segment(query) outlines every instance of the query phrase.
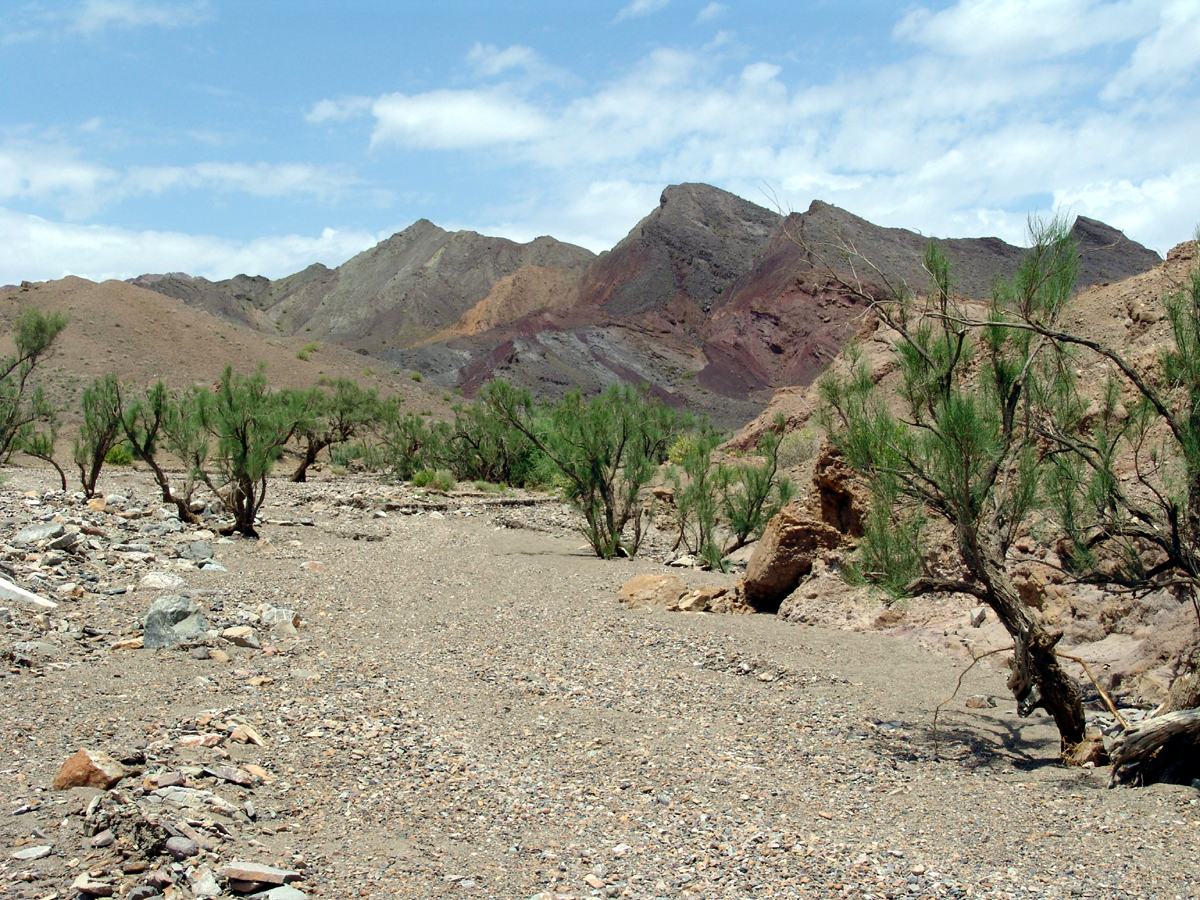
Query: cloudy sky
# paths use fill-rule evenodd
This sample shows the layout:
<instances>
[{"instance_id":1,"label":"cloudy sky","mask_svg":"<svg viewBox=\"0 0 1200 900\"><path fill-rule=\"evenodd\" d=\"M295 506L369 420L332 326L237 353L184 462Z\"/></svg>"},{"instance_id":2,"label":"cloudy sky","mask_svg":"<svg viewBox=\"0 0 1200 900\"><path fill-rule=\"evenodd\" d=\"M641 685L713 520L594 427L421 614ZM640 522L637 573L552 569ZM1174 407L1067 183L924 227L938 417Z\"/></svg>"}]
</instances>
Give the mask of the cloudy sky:
<instances>
[{"instance_id":1,"label":"cloudy sky","mask_svg":"<svg viewBox=\"0 0 1200 900\"><path fill-rule=\"evenodd\" d=\"M170 270L223 278L241 272L279 277L319 260L332 266L418 219L525 240L547 233L598 250L609 248L655 205L665 184L706 181L759 203L802 211L816 197L881 223L940 236L994 235L1020 242L1029 213L1058 210L1104 219L1161 253L1190 236L1200 218L1200 0L961 0L953 2L627 0L558 2L238 0L12 0L0 10L0 284L79 275L96 279Z\"/></svg>"}]
</instances>

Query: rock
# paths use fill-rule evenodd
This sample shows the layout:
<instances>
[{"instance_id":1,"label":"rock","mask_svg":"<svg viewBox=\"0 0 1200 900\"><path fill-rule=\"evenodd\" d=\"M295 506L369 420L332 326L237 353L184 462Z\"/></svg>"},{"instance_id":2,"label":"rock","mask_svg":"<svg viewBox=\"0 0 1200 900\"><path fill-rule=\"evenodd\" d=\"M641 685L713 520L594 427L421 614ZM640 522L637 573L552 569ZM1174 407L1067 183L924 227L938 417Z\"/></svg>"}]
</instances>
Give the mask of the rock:
<instances>
[{"instance_id":1,"label":"rock","mask_svg":"<svg viewBox=\"0 0 1200 900\"><path fill-rule=\"evenodd\" d=\"M677 604L688 591L687 584L677 575L664 575L644 574L633 577L623 585L619 597L619 602L632 608L651 607L661 607L668 608Z\"/></svg>"},{"instance_id":2,"label":"rock","mask_svg":"<svg viewBox=\"0 0 1200 900\"><path fill-rule=\"evenodd\" d=\"M193 896L198 897L218 897L223 891L210 869L206 867L194 867L188 869L186 874Z\"/></svg>"},{"instance_id":3,"label":"rock","mask_svg":"<svg viewBox=\"0 0 1200 900\"><path fill-rule=\"evenodd\" d=\"M730 553L724 557L724 561L733 566L746 566L753 555L757 542L753 542L745 545Z\"/></svg>"},{"instance_id":4,"label":"rock","mask_svg":"<svg viewBox=\"0 0 1200 900\"><path fill-rule=\"evenodd\" d=\"M65 528L61 523L53 522L49 522L28 526L20 530L12 539L13 544L36 544L43 541L48 541L62 536L65 532Z\"/></svg>"},{"instance_id":5,"label":"rock","mask_svg":"<svg viewBox=\"0 0 1200 900\"><path fill-rule=\"evenodd\" d=\"M690 555L681 555L667 564L672 567L689 568L694 568L697 563L695 557Z\"/></svg>"},{"instance_id":6,"label":"rock","mask_svg":"<svg viewBox=\"0 0 1200 900\"><path fill-rule=\"evenodd\" d=\"M229 654L224 651L217 648L212 648L208 650L208 657L216 662L227 663L231 661Z\"/></svg>"},{"instance_id":7,"label":"rock","mask_svg":"<svg viewBox=\"0 0 1200 900\"><path fill-rule=\"evenodd\" d=\"M970 620L970 623L973 628L980 628L986 620L987 616L987 610L984 606L972 613Z\"/></svg>"},{"instance_id":8,"label":"rock","mask_svg":"<svg viewBox=\"0 0 1200 900\"><path fill-rule=\"evenodd\" d=\"M192 658L199 660L208 660L210 657L208 648L200 646L192 649L191 654Z\"/></svg>"},{"instance_id":9,"label":"rock","mask_svg":"<svg viewBox=\"0 0 1200 900\"><path fill-rule=\"evenodd\" d=\"M260 746L265 746L265 743L261 737L254 728L246 724L237 724L230 732L229 739L234 742L244 744L250 743Z\"/></svg>"},{"instance_id":10,"label":"rock","mask_svg":"<svg viewBox=\"0 0 1200 900\"><path fill-rule=\"evenodd\" d=\"M289 885L282 885L267 890L248 895L246 900L307 900L307 894L300 890Z\"/></svg>"},{"instance_id":11,"label":"rock","mask_svg":"<svg viewBox=\"0 0 1200 900\"><path fill-rule=\"evenodd\" d=\"M163 847L175 860L180 862L197 854L200 849L197 842L182 836L176 836L168 839Z\"/></svg>"},{"instance_id":12,"label":"rock","mask_svg":"<svg viewBox=\"0 0 1200 900\"><path fill-rule=\"evenodd\" d=\"M111 830L105 829L94 836L90 843L93 848L104 848L112 845L115 841L115 835Z\"/></svg>"},{"instance_id":13,"label":"rock","mask_svg":"<svg viewBox=\"0 0 1200 900\"><path fill-rule=\"evenodd\" d=\"M16 851L11 854L11 858L18 861L26 862L33 861L47 857L52 853L52 845L36 845L25 847Z\"/></svg>"},{"instance_id":14,"label":"rock","mask_svg":"<svg viewBox=\"0 0 1200 900\"><path fill-rule=\"evenodd\" d=\"M231 880L272 885L283 885L293 881L300 880L300 873L295 871L281 869L251 862L235 861L218 870L218 876Z\"/></svg>"},{"instance_id":15,"label":"rock","mask_svg":"<svg viewBox=\"0 0 1200 900\"><path fill-rule=\"evenodd\" d=\"M48 547L53 550L70 551L78 545L81 539L79 534L74 532L68 532L49 542Z\"/></svg>"},{"instance_id":16,"label":"rock","mask_svg":"<svg viewBox=\"0 0 1200 900\"><path fill-rule=\"evenodd\" d=\"M181 558L197 561L205 561L213 558L213 551L210 545L204 541L195 541L186 545L181 549L180 554Z\"/></svg>"},{"instance_id":17,"label":"rock","mask_svg":"<svg viewBox=\"0 0 1200 900\"><path fill-rule=\"evenodd\" d=\"M133 888L125 896L125 900L151 900L162 896L156 887L149 885L141 885Z\"/></svg>"},{"instance_id":18,"label":"rock","mask_svg":"<svg viewBox=\"0 0 1200 900\"><path fill-rule=\"evenodd\" d=\"M305 571L316 573L326 573L328 570L320 561L307 561L302 563L301 564L301 569Z\"/></svg>"},{"instance_id":19,"label":"rock","mask_svg":"<svg viewBox=\"0 0 1200 900\"><path fill-rule=\"evenodd\" d=\"M33 657L48 658L55 658L63 656L63 651L55 645L42 641L20 641L13 644L13 650L17 653Z\"/></svg>"},{"instance_id":20,"label":"rock","mask_svg":"<svg viewBox=\"0 0 1200 900\"><path fill-rule=\"evenodd\" d=\"M255 785L255 779L247 772L232 766L216 766L211 768L205 767L204 772L220 780L246 787L251 787Z\"/></svg>"},{"instance_id":21,"label":"rock","mask_svg":"<svg viewBox=\"0 0 1200 900\"><path fill-rule=\"evenodd\" d=\"M997 704L994 698L986 695L975 695L968 698L965 704L968 708L975 709L995 708Z\"/></svg>"},{"instance_id":22,"label":"rock","mask_svg":"<svg viewBox=\"0 0 1200 900\"><path fill-rule=\"evenodd\" d=\"M0 577L0 598L7 600L18 601L49 609L57 608L58 604L53 601L45 599L18 586Z\"/></svg>"},{"instance_id":23,"label":"rock","mask_svg":"<svg viewBox=\"0 0 1200 900\"><path fill-rule=\"evenodd\" d=\"M727 588L711 585L705 585L690 591L671 609L682 612L702 612L711 610L713 602L727 593Z\"/></svg>"},{"instance_id":24,"label":"rock","mask_svg":"<svg viewBox=\"0 0 1200 900\"><path fill-rule=\"evenodd\" d=\"M301 624L300 615L291 609L273 607L264 604L260 619L263 625L270 630L289 635L296 635Z\"/></svg>"},{"instance_id":25,"label":"rock","mask_svg":"<svg viewBox=\"0 0 1200 900\"><path fill-rule=\"evenodd\" d=\"M152 572L142 577L138 585L138 590L178 592L186 587L186 582L180 576L168 573Z\"/></svg>"},{"instance_id":26,"label":"rock","mask_svg":"<svg viewBox=\"0 0 1200 900\"><path fill-rule=\"evenodd\" d=\"M106 511L108 505L106 499L102 497L92 497L86 504L88 509L93 512L102 512Z\"/></svg>"},{"instance_id":27,"label":"rock","mask_svg":"<svg viewBox=\"0 0 1200 900\"><path fill-rule=\"evenodd\" d=\"M111 883L94 880L85 872L76 877L71 886L72 890L91 896L110 897L115 893L115 888Z\"/></svg>"},{"instance_id":28,"label":"rock","mask_svg":"<svg viewBox=\"0 0 1200 900\"><path fill-rule=\"evenodd\" d=\"M261 644L257 635L252 627L248 626L234 626L224 630L221 635L223 639L238 646L253 649L261 649Z\"/></svg>"},{"instance_id":29,"label":"rock","mask_svg":"<svg viewBox=\"0 0 1200 900\"><path fill-rule=\"evenodd\" d=\"M152 649L171 647L181 642L194 640L202 636L208 629L207 621L195 602L189 598L178 595L168 595L157 600L152 604L145 618L143 641L145 648Z\"/></svg>"},{"instance_id":30,"label":"rock","mask_svg":"<svg viewBox=\"0 0 1200 900\"><path fill-rule=\"evenodd\" d=\"M125 767L104 752L96 750L81 749L64 762L54 780L53 785L54 790L64 790L77 787L95 787L107 790L113 786L127 774Z\"/></svg>"},{"instance_id":31,"label":"rock","mask_svg":"<svg viewBox=\"0 0 1200 900\"><path fill-rule=\"evenodd\" d=\"M760 612L776 612L784 599L796 589L802 578L810 573L818 556L839 546L844 534L833 526L800 509L793 502L784 507L769 523L748 564L743 587L746 601Z\"/></svg>"},{"instance_id":32,"label":"rock","mask_svg":"<svg viewBox=\"0 0 1200 900\"><path fill-rule=\"evenodd\" d=\"M142 636L120 640L112 644L109 648L110 652L141 649L144 647L144 640Z\"/></svg>"},{"instance_id":33,"label":"rock","mask_svg":"<svg viewBox=\"0 0 1200 900\"><path fill-rule=\"evenodd\" d=\"M8 607L0 607L0 625L5 625L10 624L15 620L12 612Z\"/></svg>"},{"instance_id":34,"label":"rock","mask_svg":"<svg viewBox=\"0 0 1200 900\"><path fill-rule=\"evenodd\" d=\"M1063 757L1064 766L1086 767L1106 765L1109 759L1102 740L1094 739L1084 741L1069 750Z\"/></svg>"}]
</instances>

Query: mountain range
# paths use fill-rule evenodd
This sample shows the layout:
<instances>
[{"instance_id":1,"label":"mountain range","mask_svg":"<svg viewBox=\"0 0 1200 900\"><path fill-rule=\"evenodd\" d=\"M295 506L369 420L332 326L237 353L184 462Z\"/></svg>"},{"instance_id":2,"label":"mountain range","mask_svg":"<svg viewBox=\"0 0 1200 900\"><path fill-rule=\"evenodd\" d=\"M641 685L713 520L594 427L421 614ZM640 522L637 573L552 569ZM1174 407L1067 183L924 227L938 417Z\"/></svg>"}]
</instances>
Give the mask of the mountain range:
<instances>
[{"instance_id":1,"label":"mountain range","mask_svg":"<svg viewBox=\"0 0 1200 900\"><path fill-rule=\"evenodd\" d=\"M656 207L613 249L600 254L545 236L524 244L465 231L449 232L423 219L334 269L317 264L278 280L240 275L218 283L180 273L140 276L131 282L260 333L333 343L423 375L441 387L461 389L469 396L490 378L503 377L550 397L577 386L590 393L615 380L642 381L666 401L707 412L719 425L739 426L760 411L775 387L808 384L855 329L863 307L842 295L830 281L828 267L873 281L878 291L904 282L919 291L927 282L921 265L928 238L908 230L881 227L819 200L803 212L784 216L707 184L683 184L666 187ZM1078 286L1113 282L1145 271L1161 262L1160 256L1101 222L1079 216L1072 228L1083 252ZM952 264L957 291L977 298L1017 267L1022 250L993 237L942 240Z\"/></svg>"}]
</instances>

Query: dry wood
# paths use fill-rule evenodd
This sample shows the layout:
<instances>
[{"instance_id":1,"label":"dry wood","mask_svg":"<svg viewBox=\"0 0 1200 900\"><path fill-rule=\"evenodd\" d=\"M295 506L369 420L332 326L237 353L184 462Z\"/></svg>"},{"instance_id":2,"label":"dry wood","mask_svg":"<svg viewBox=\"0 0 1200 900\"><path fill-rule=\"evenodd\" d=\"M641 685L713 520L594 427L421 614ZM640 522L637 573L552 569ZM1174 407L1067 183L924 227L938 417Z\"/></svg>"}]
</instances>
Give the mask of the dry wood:
<instances>
[{"instance_id":1,"label":"dry wood","mask_svg":"<svg viewBox=\"0 0 1200 900\"><path fill-rule=\"evenodd\" d=\"M1188 709L1169 713L1145 720L1129 727L1115 741L1110 753L1113 769L1111 785L1126 782L1141 783L1153 779L1161 772L1190 757L1194 767L1200 736L1200 709Z\"/></svg>"}]
</instances>

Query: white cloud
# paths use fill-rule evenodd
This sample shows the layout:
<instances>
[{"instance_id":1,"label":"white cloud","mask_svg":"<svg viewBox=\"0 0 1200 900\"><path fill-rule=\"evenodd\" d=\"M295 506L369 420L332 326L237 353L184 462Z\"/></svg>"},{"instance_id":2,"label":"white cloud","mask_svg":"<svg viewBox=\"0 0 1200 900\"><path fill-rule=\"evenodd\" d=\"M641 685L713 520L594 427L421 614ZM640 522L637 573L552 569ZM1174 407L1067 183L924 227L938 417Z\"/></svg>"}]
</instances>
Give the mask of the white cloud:
<instances>
[{"instance_id":1,"label":"white cloud","mask_svg":"<svg viewBox=\"0 0 1200 900\"><path fill-rule=\"evenodd\" d=\"M724 4L717 2L711 2L699 11L694 24L701 24L709 22L724 16L728 12L728 7Z\"/></svg>"},{"instance_id":2,"label":"white cloud","mask_svg":"<svg viewBox=\"0 0 1200 900\"><path fill-rule=\"evenodd\" d=\"M373 147L387 144L430 149L466 149L498 144L511 144L534 140L546 131L547 121L541 112L532 105L503 89L481 89L477 90L439 90L417 95L391 94L378 98L371 107L377 122L370 142Z\"/></svg>"},{"instance_id":3,"label":"white cloud","mask_svg":"<svg viewBox=\"0 0 1200 900\"><path fill-rule=\"evenodd\" d=\"M514 68L521 68L527 70L538 67L541 61L537 53L530 47L513 45L501 50L494 45L477 42L468 53L467 58L474 66L479 75L493 76Z\"/></svg>"},{"instance_id":4,"label":"white cloud","mask_svg":"<svg viewBox=\"0 0 1200 900\"><path fill-rule=\"evenodd\" d=\"M329 121L341 122L365 114L370 111L373 102L372 98L357 96L342 98L335 100L322 100L315 104L311 110L305 114L305 120L312 124L319 124Z\"/></svg>"},{"instance_id":5,"label":"white cloud","mask_svg":"<svg viewBox=\"0 0 1200 900\"><path fill-rule=\"evenodd\" d=\"M620 9L616 17L616 21L647 16L659 11L667 6L671 0L634 0L626 6Z\"/></svg>"},{"instance_id":6,"label":"white cloud","mask_svg":"<svg viewBox=\"0 0 1200 900\"><path fill-rule=\"evenodd\" d=\"M124 279L148 272L182 271L218 280L241 273L266 275L275 278L301 270L317 260L333 267L379 242L383 235L360 231L344 232L326 228L317 238L295 234L244 241L175 232L137 231L103 226L64 224L0 208L0 242L9 250L0 259L0 283L54 279L72 274L98 281L113 278Z\"/></svg>"},{"instance_id":7,"label":"white cloud","mask_svg":"<svg viewBox=\"0 0 1200 900\"><path fill-rule=\"evenodd\" d=\"M87 217L106 207L129 197L161 194L171 191L204 189L221 192L238 192L259 197L307 196L322 200L334 199L359 185L358 179L343 169L297 164L203 162L186 166L132 166L123 171L81 159L78 151L72 147L28 141L10 141L0 146L0 202L31 200L56 206L71 220Z\"/></svg>"},{"instance_id":8,"label":"white cloud","mask_svg":"<svg viewBox=\"0 0 1200 900\"><path fill-rule=\"evenodd\" d=\"M128 28L151 26L173 28L196 24L206 18L205 8L207 4L202 2L185 4L146 2L142 0L85 0L73 15L72 28L84 34L93 34L111 27Z\"/></svg>"},{"instance_id":9,"label":"white cloud","mask_svg":"<svg viewBox=\"0 0 1200 900\"><path fill-rule=\"evenodd\" d=\"M1200 67L1200 0L1174 0L1162 10L1158 28L1138 44L1129 61L1115 76L1102 93L1104 99L1122 99L1143 88L1168 88L1187 83L1195 78Z\"/></svg>"},{"instance_id":10,"label":"white cloud","mask_svg":"<svg viewBox=\"0 0 1200 900\"><path fill-rule=\"evenodd\" d=\"M896 25L894 32L897 37L952 56L994 59L1010 66L1032 59L1045 59L1130 40L1146 32L1146 18L1153 16L1158 4L1151 0L1124 0L1118 3L1099 0L961 0L957 4L935 13L922 6L910 12Z\"/></svg>"}]
</instances>

